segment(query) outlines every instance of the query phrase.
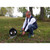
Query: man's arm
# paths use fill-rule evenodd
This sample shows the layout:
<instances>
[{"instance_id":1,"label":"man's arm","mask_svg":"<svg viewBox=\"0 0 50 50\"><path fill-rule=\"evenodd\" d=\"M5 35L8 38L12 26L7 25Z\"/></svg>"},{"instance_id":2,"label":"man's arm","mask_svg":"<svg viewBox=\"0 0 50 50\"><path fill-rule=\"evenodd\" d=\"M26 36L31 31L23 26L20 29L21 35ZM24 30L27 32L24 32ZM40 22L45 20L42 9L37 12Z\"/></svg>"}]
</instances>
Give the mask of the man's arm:
<instances>
[{"instance_id":1,"label":"man's arm","mask_svg":"<svg viewBox=\"0 0 50 50\"><path fill-rule=\"evenodd\" d=\"M29 30L28 29L28 27L31 23L32 24L37 20L34 18L33 17L26 27L25 31Z\"/></svg>"},{"instance_id":2,"label":"man's arm","mask_svg":"<svg viewBox=\"0 0 50 50\"><path fill-rule=\"evenodd\" d=\"M23 29L22 35L26 34L25 33L24 29L26 24L26 17L25 20L23 24L22 31Z\"/></svg>"},{"instance_id":3,"label":"man's arm","mask_svg":"<svg viewBox=\"0 0 50 50\"><path fill-rule=\"evenodd\" d=\"M23 27L21 28L24 28L26 24L26 17L25 20L23 24Z\"/></svg>"}]
</instances>

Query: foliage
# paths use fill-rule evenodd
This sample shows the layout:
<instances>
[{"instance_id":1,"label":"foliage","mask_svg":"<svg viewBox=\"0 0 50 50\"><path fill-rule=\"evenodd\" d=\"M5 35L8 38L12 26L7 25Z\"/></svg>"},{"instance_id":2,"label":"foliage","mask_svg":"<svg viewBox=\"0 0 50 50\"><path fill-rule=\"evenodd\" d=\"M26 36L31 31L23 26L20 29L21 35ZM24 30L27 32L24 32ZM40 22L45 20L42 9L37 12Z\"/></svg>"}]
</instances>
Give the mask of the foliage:
<instances>
[{"instance_id":1,"label":"foliage","mask_svg":"<svg viewBox=\"0 0 50 50\"><path fill-rule=\"evenodd\" d=\"M50 7L46 7L45 9L46 11L46 15L50 15Z\"/></svg>"},{"instance_id":2,"label":"foliage","mask_svg":"<svg viewBox=\"0 0 50 50\"><path fill-rule=\"evenodd\" d=\"M13 12L14 7L6 7L7 10L10 17L12 16L14 11Z\"/></svg>"},{"instance_id":3,"label":"foliage","mask_svg":"<svg viewBox=\"0 0 50 50\"><path fill-rule=\"evenodd\" d=\"M28 10L24 7L19 7L18 11L24 13L22 12L26 12Z\"/></svg>"},{"instance_id":4,"label":"foliage","mask_svg":"<svg viewBox=\"0 0 50 50\"><path fill-rule=\"evenodd\" d=\"M7 12L7 11L5 7L1 7L0 12L0 16L4 16Z\"/></svg>"},{"instance_id":5,"label":"foliage","mask_svg":"<svg viewBox=\"0 0 50 50\"><path fill-rule=\"evenodd\" d=\"M27 11L26 7L20 7L19 6L18 11L23 13L23 17L26 17L25 12Z\"/></svg>"},{"instance_id":6,"label":"foliage","mask_svg":"<svg viewBox=\"0 0 50 50\"><path fill-rule=\"evenodd\" d=\"M5 15L8 11L9 16L12 16L14 7L0 7L0 16L5 16Z\"/></svg>"},{"instance_id":7,"label":"foliage","mask_svg":"<svg viewBox=\"0 0 50 50\"><path fill-rule=\"evenodd\" d=\"M39 14L34 17L39 20L40 18L40 14Z\"/></svg>"}]
</instances>

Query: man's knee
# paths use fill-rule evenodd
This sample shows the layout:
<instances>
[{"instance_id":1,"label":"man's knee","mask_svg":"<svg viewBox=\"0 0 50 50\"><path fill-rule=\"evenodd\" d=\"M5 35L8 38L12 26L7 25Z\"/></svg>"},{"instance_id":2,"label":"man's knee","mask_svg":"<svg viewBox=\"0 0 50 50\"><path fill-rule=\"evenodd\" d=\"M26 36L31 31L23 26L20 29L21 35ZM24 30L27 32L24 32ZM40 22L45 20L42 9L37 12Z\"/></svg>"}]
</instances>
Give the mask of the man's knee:
<instances>
[{"instance_id":1,"label":"man's knee","mask_svg":"<svg viewBox=\"0 0 50 50\"><path fill-rule=\"evenodd\" d=\"M28 27L28 29L31 29L32 27L31 23Z\"/></svg>"}]
</instances>

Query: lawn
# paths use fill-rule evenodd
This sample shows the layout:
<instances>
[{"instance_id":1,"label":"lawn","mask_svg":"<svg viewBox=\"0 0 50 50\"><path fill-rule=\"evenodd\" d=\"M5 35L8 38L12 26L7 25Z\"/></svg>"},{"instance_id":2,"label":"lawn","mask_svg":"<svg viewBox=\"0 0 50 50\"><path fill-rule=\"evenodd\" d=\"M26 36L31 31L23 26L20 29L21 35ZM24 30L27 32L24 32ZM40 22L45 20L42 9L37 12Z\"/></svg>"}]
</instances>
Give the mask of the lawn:
<instances>
[{"instance_id":1,"label":"lawn","mask_svg":"<svg viewBox=\"0 0 50 50\"><path fill-rule=\"evenodd\" d=\"M28 38L27 32L24 36L21 36L22 31L21 33L20 31L24 21L24 18L20 17L22 18L12 18L4 17L0 17L0 43L47 43L45 42L50 43L50 22L47 22L37 21L38 27L38 29L34 31L34 36L35 34L34 38ZM17 34L13 39L10 39L9 32L10 28L12 28L12 27L16 29L18 33Z\"/></svg>"}]
</instances>

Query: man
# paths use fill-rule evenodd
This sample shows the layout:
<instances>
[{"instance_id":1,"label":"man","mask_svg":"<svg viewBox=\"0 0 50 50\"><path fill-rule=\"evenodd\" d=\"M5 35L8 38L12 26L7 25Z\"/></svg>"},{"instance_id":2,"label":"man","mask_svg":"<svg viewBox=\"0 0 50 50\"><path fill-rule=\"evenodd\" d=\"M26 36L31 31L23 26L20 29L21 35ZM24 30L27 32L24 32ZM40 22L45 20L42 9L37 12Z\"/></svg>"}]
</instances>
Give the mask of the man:
<instances>
[{"instance_id":1,"label":"man","mask_svg":"<svg viewBox=\"0 0 50 50\"><path fill-rule=\"evenodd\" d=\"M26 32L29 32L29 37L34 37L34 35L33 31L38 28L37 27L36 19L32 16L30 11L28 11L26 12L26 16L22 29L23 32L22 33L23 36Z\"/></svg>"}]
</instances>

